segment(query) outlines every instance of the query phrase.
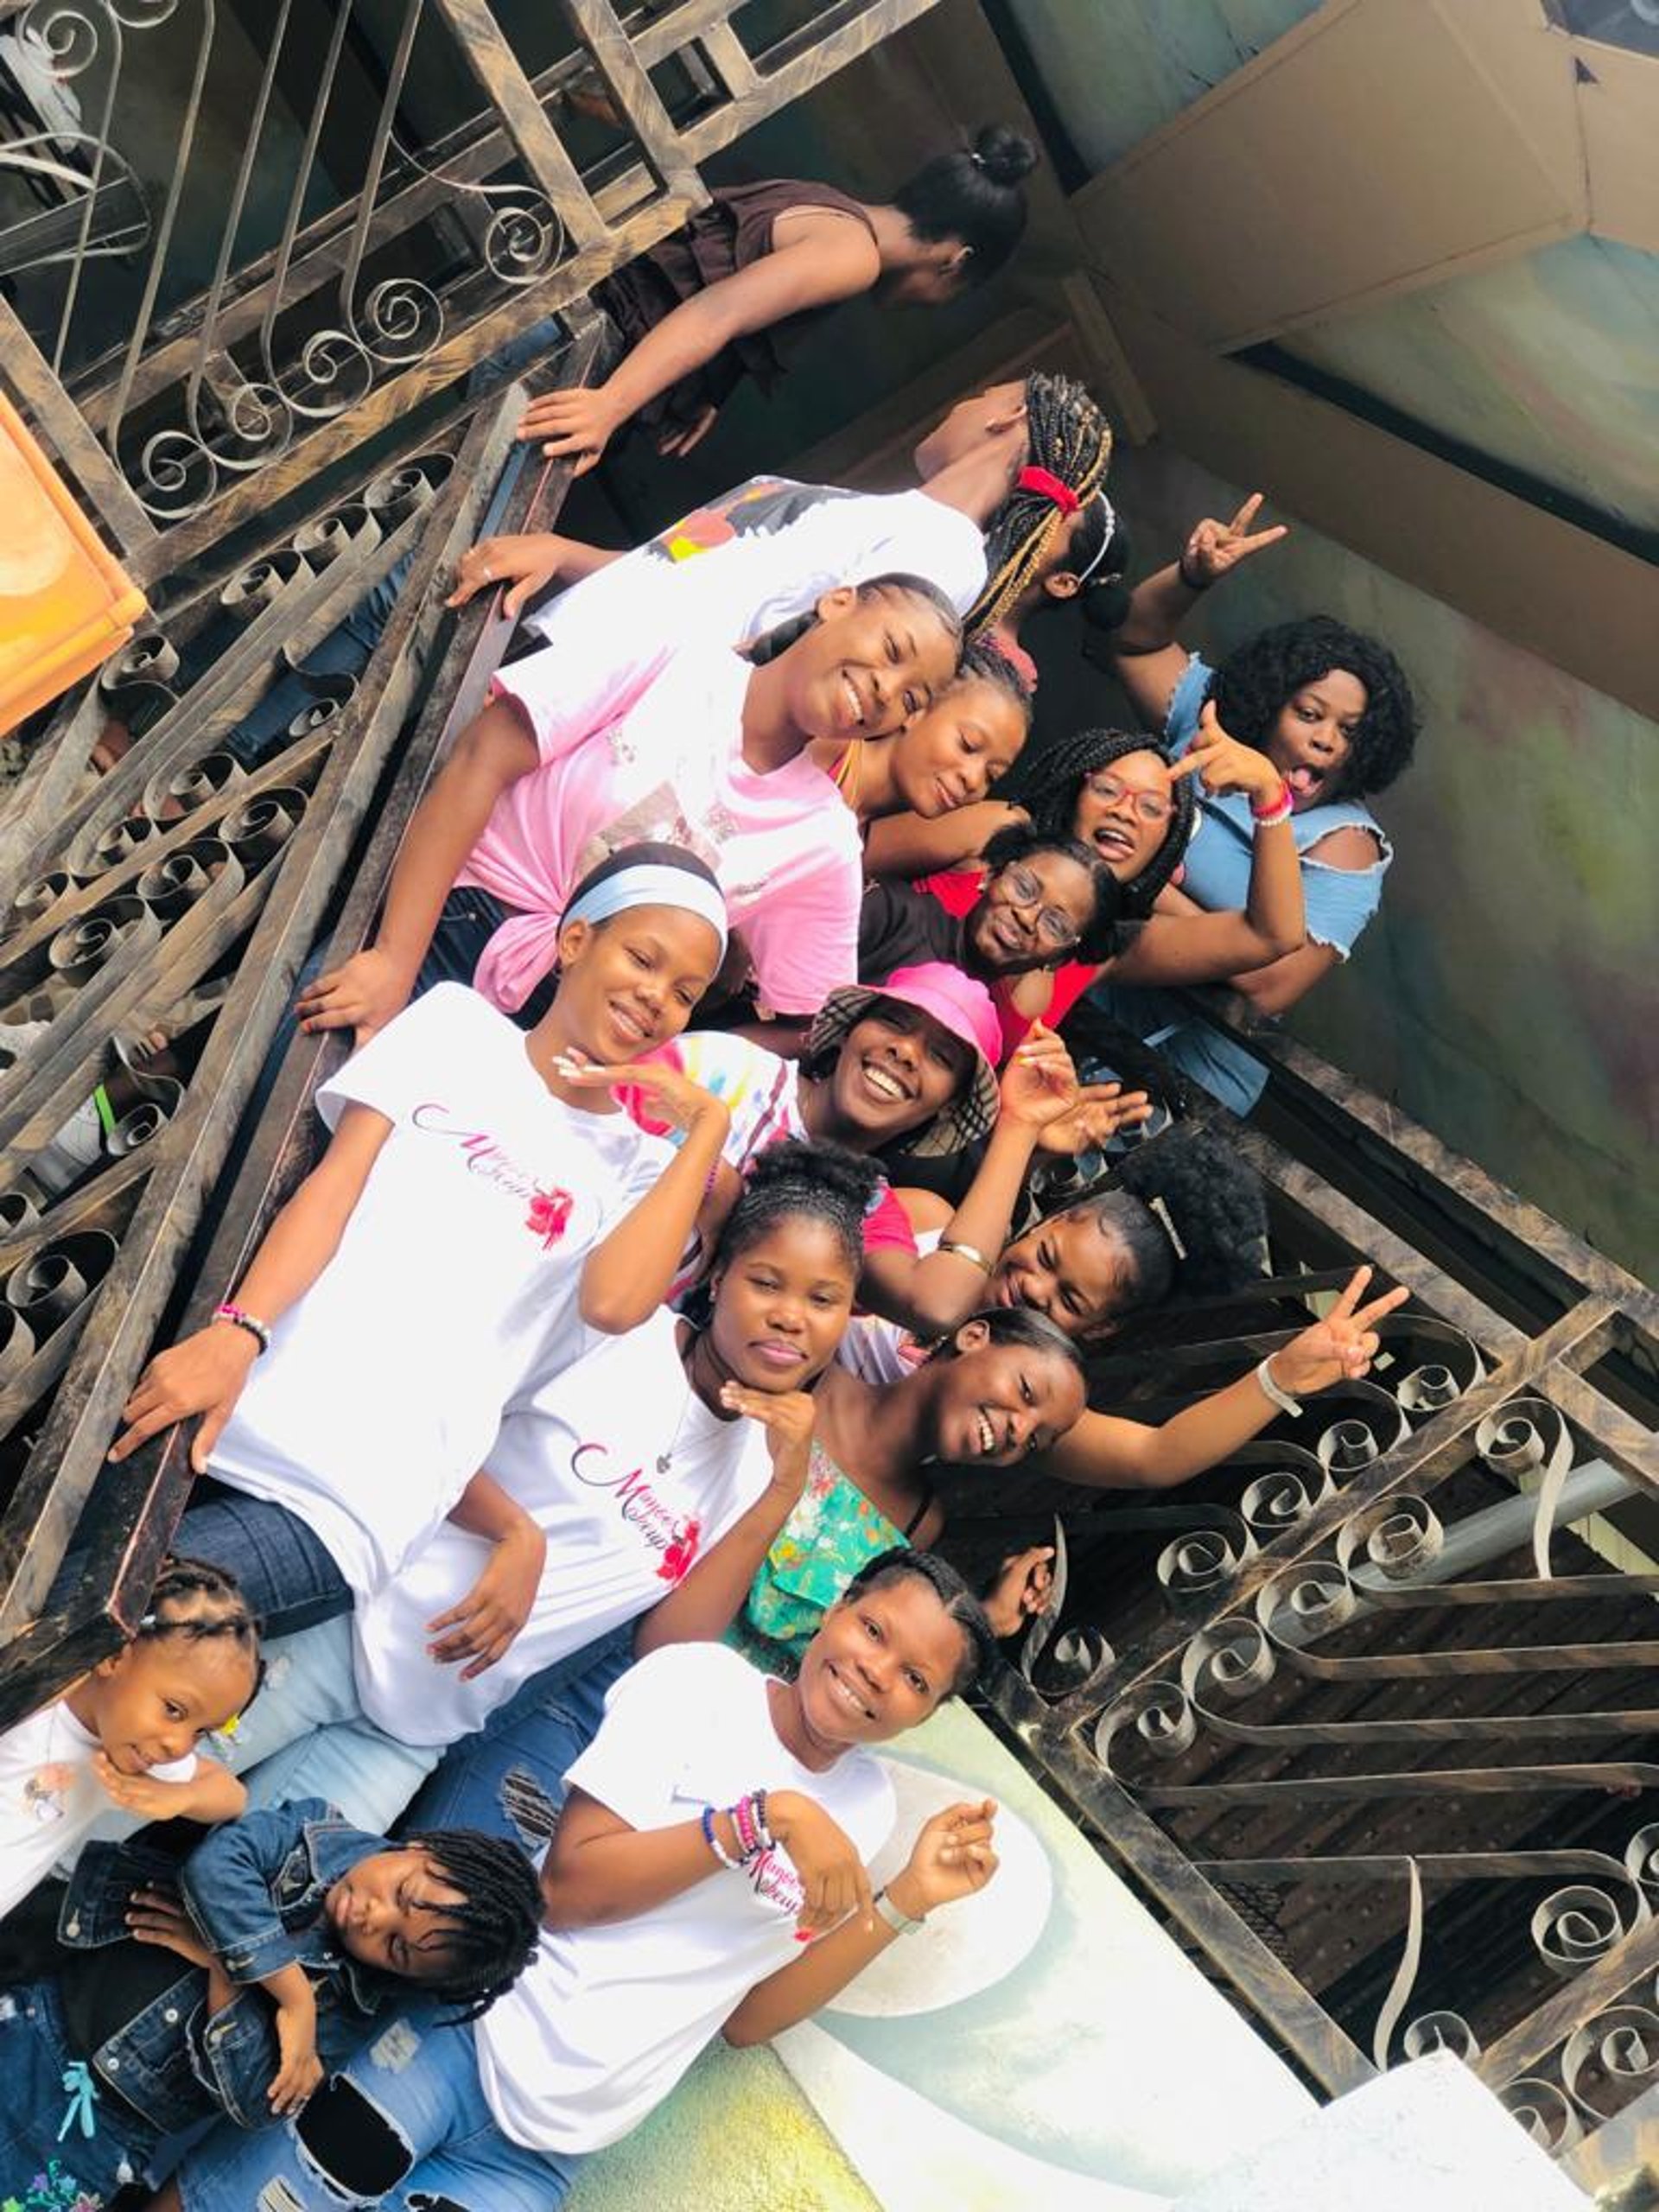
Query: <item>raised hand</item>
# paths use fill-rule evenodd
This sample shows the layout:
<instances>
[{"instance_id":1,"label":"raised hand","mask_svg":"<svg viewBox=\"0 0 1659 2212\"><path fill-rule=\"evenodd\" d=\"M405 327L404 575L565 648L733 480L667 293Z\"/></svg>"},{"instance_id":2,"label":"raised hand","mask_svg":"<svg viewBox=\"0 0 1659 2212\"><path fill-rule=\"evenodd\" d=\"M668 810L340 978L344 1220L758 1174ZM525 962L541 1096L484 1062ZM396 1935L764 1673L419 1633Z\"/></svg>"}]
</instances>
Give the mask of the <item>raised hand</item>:
<instances>
[{"instance_id":1,"label":"raised hand","mask_svg":"<svg viewBox=\"0 0 1659 2212\"><path fill-rule=\"evenodd\" d=\"M1281 772L1265 753L1230 735L1221 725L1214 702L1207 701L1201 710L1199 727L1187 751L1170 771L1171 784L1186 775L1197 775L1205 792L1213 796L1230 792L1243 792L1255 801L1272 802L1280 799L1286 787Z\"/></svg>"},{"instance_id":2,"label":"raised hand","mask_svg":"<svg viewBox=\"0 0 1659 2212\"><path fill-rule=\"evenodd\" d=\"M428 1647L428 1656L445 1666L467 1658L460 1680L472 1681L498 1663L530 1618L545 1562L546 1540L541 1529L527 1517L498 1539L478 1580L460 1602L427 1624L427 1632L438 1639Z\"/></svg>"},{"instance_id":3,"label":"raised hand","mask_svg":"<svg viewBox=\"0 0 1659 2212\"><path fill-rule=\"evenodd\" d=\"M804 1390L775 1394L756 1390L730 1380L721 1386L721 1403L731 1411L757 1421L767 1430L772 1484L797 1500L804 1491L809 1465L817 1408L814 1398Z\"/></svg>"},{"instance_id":4,"label":"raised hand","mask_svg":"<svg viewBox=\"0 0 1659 2212\"><path fill-rule=\"evenodd\" d=\"M1041 1611L1052 1582L1053 1546L1033 1547L1005 1559L995 1580L981 1601L999 1639L1020 1633L1030 1618Z\"/></svg>"},{"instance_id":5,"label":"raised hand","mask_svg":"<svg viewBox=\"0 0 1659 2212\"><path fill-rule=\"evenodd\" d=\"M206 1472L212 1449L233 1411L259 1347L256 1338L240 1327L218 1322L197 1332L149 1361L122 1410L126 1427L107 1454L111 1461L120 1462L154 1434L193 1414L202 1415L190 1449L190 1465L197 1473Z\"/></svg>"},{"instance_id":6,"label":"raised hand","mask_svg":"<svg viewBox=\"0 0 1659 2212\"><path fill-rule=\"evenodd\" d=\"M553 1072L564 1083L578 1089L632 1089L636 1097L626 1103L634 1119L655 1134L672 1128L689 1129L693 1123L713 1113L729 1122L729 1113L723 1103L670 1062L652 1059L606 1065L592 1060L575 1047L556 1055L551 1062Z\"/></svg>"},{"instance_id":7,"label":"raised hand","mask_svg":"<svg viewBox=\"0 0 1659 2212\"><path fill-rule=\"evenodd\" d=\"M1147 1092L1125 1092L1120 1082L1113 1081L1079 1086L1071 1109L1043 1127L1038 1140L1039 1150L1068 1157L1103 1147L1120 1131L1148 1120L1153 1109Z\"/></svg>"},{"instance_id":8,"label":"raised hand","mask_svg":"<svg viewBox=\"0 0 1659 2212\"><path fill-rule=\"evenodd\" d=\"M919 1831L905 1868L887 1888L894 1905L912 1917L925 1917L929 1910L978 1892L993 1877L999 1863L993 1845L995 1802L988 1800L956 1804L932 1816Z\"/></svg>"},{"instance_id":9,"label":"raised hand","mask_svg":"<svg viewBox=\"0 0 1659 2212\"><path fill-rule=\"evenodd\" d=\"M1034 1021L1003 1071L999 1085L1000 1120L1039 1134L1075 1110L1081 1096L1073 1065L1064 1041L1041 1021Z\"/></svg>"},{"instance_id":10,"label":"raised hand","mask_svg":"<svg viewBox=\"0 0 1659 2212\"><path fill-rule=\"evenodd\" d=\"M295 1000L295 1012L304 1033L351 1027L359 1046L400 1013L408 1002L413 979L381 951L370 947L350 957L338 967L316 977Z\"/></svg>"},{"instance_id":11,"label":"raised hand","mask_svg":"<svg viewBox=\"0 0 1659 2212\"><path fill-rule=\"evenodd\" d=\"M1183 581L1201 588L1213 583L1258 552L1281 541L1288 533L1287 525L1278 524L1252 534L1252 526L1264 497L1258 492L1248 497L1229 523L1205 518L1194 525L1179 556Z\"/></svg>"},{"instance_id":12,"label":"raised hand","mask_svg":"<svg viewBox=\"0 0 1659 2212\"><path fill-rule=\"evenodd\" d=\"M869 1878L856 1848L836 1821L810 1797L792 1790L767 1792L767 1821L775 1841L787 1854L801 1882L804 1901L796 1925L803 1935L824 1934L854 1911L868 1925L874 1916Z\"/></svg>"},{"instance_id":13,"label":"raised hand","mask_svg":"<svg viewBox=\"0 0 1659 2212\"><path fill-rule=\"evenodd\" d=\"M532 399L515 433L520 440L543 439L543 454L549 458L575 458L573 476L580 477L596 465L608 441L625 418L619 416L602 387L582 387L551 392Z\"/></svg>"},{"instance_id":14,"label":"raised hand","mask_svg":"<svg viewBox=\"0 0 1659 2212\"><path fill-rule=\"evenodd\" d=\"M1369 1265L1359 1267L1327 1316L1301 1332L1271 1356L1270 1372L1281 1389L1295 1398L1314 1394L1344 1381L1364 1376L1380 1345L1374 1325L1404 1302L1409 1294L1407 1287L1395 1287L1363 1306L1358 1303L1374 1272Z\"/></svg>"},{"instance_id":15,"label":"raised hand","mask_svg":"<svg viewBox=\"0 0 1659 2212\"><path fill-rule=\"evenodd\" d=\"M489 536L462 553L456 568L455 588L444 603L450 607L464 607L479 591L506 585L501 613L515 620L522 613L526 601L561 575L566 541L553 532Z\"/></svg>"}]
</instances>

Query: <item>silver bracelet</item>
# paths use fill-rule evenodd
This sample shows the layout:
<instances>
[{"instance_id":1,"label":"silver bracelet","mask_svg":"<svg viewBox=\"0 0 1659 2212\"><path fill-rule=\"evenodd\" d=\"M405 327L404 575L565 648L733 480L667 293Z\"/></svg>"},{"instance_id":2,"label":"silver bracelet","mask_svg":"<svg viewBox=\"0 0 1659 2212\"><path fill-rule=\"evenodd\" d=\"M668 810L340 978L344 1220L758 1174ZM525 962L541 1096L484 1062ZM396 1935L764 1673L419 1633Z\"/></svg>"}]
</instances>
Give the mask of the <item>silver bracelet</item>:
<instances>
[{"instance_id":1,"label":"silver bracelet","mask_svg":"<svg viewBox=\"0 0 1659 2212\"><path fill-rule=\"evenodd\" d=\"M896 1934L907 1935L918 1932L925 1925L925 1918L912 1918L904 1913L891 1898L886 1888L876 1891L872 1901L875 1912L884 1923Z\"/></svg>"},{"instance_id":2,"label":"silver bracelet","mask_svg":"<svg viewBox=\"0 0 1659 2212\"><path fill-rule=\"evenodd\" d=\"M1272 1375L1269 1355L1261 1361L1255 1371L1255 1377L1263 1394L1276 1408L1291 1416L1300 1416L1304 1410L1301 1402L1287 1393Z\"/></svg>"}]
</instances>

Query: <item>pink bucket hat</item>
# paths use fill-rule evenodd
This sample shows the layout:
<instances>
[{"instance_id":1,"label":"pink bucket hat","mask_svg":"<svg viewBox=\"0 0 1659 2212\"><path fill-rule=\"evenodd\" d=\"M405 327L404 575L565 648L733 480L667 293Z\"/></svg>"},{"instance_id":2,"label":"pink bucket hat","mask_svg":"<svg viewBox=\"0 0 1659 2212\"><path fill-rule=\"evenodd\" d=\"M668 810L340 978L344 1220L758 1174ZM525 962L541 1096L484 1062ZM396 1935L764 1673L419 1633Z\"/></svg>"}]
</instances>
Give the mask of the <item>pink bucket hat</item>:
<instances>
[{"instance_id":1,"label":"pink bucket hat","mask_svg":"<svg viewBox=\"0 0 1659 2212\"><path fill-rule=\"evenodd\" d=\"M925 1014L969 1049L975 1058L969 1080L933 1120L906 1143L905 1148L920 1154L937 1155L957 1152L988 1133L996 1122L1000 1101L995 1061L1002 1040L995 1006L984 986L947 963L928 963L896 969L880 985L844 986L830 993L801 1048L804 1060L840 1045L852 1027L880 1000L896 1000Z\"/></svg>"}]
</instances>

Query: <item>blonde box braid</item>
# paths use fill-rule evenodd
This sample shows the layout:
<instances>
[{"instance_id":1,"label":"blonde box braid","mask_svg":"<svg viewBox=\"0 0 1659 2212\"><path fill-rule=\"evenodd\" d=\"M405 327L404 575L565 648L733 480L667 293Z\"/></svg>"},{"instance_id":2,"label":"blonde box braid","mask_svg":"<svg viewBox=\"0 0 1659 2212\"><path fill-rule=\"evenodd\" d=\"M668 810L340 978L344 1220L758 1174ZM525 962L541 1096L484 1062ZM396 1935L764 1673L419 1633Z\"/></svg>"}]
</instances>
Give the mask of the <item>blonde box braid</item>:
<instances>
[{"instance_id":1,"label":"blonde box braid","mask_svg":"<svg viewBox=\"0 0 1659 2212\"><path fill-rule=\"evenodd\" d=\"M1054 475L1084 507L1103 490L1112 449L1112 433L1104 416L1085 387L1071 378L1038 372L1026 378L1027 467ZM1069 514L1045 492L1017 486L997 510L986 532L988 583L967 616L965 627L971 637L995 625L1046 569Z\"/></svg>"}]
</instances>

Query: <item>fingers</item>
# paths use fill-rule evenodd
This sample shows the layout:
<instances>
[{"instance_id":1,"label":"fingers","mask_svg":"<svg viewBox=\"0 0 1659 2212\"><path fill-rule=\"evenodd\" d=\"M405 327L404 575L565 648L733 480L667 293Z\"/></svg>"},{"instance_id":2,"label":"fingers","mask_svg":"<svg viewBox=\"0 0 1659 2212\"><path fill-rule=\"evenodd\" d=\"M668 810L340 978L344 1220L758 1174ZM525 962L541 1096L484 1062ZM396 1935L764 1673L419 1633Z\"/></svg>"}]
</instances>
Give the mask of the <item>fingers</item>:
<instances>
[{"instance_id":1,"label":"fingers","mask_svg":"<svg viewBox=\"0 0 1659 2212\"><path fill-rule=\"evenodd\" d=\"M1408 1286L1397 1286L1353 1315L1354 1325L1362 1328L1369 1328L1377 1320L1405 1303L1410 1295Z\"/></svg>"},{"instance_id":2,"label":"fingers","mask_svg":"<svg viewBox=\"0 0 1659 2212\"><path fill-rule=\"evenodd\" d=\"M164 1402L153 1407L132 1421L111 1447L107 1456L111 1462L118 1463L126 1459L143 1444L162 1431L172 1426L178 1416L168 1404Z\"/></svg>"},{"instance_id":3,"label":"fingers","mask_svg":"<svg viewBox=\"0 0 1659 2212\"><path fill-rule=\"evenodd\" d=\"M228 1404L208 1410L199 1423L192 1444L189 1457L193 1470L200 1475L208 1471L213 1452L228 1420L232 1408Z\"/></svg>"},{"instance_id":4,"label":"fingers","mask_svg":"<svg viewBox=\"0 0 1659 2212\"><path fill-rule=\"evenodd\" d=\"M1373 1271L1370 1264L1363 1264L1357 1268L1331 1310L1328 1319L1333 1322L1350 1319L1353 1315L1360 1296L1371 1278Z\"/></svg>"},{"instance_id":5,"label":"fingers","mask_svg":"<svg viewBox=\"0 0 1659 2212\"><path fill-rule=\"evenodd\" d=\"M1264 495L1258 492L1249 495L1234 515L1229 527L1235 533L1248 532L1262 503Z\"/></svg>"},{"instance_id":6,"label":"fingers","mask_svg":"<svg viewBox=\"0 0 1659 2212\"><path fill-rule=\"evenodd\" d=\"M520 617L529 599L549 581L548 571L541 571L522 578L507 591L502 603L502 613L515 620Z\"/></svg>"},{"instance_id":7,"label":"fingers","mask_svg":"<svg viewBox=\"0 0 1659 2212\"><path fill-rule=\"evenodd\" d=\"M855 1861L854 1869L855 1909L861 1924L868 1929L874 1927L874 1913L872 1887L867 1869L861 1863Z\"/></svg>"},{"instance_id":8,"label":"fingers","mask_svg":"<svg viewBox=\"0 0 1659 2212\"><path fill-rule=\"evenodd\" d=\"M1242 556L1248 556L1279 542L1289 534L1288 525L1277 524L1242 541L1236 550Z\"/></svg>"}]
</instances>

